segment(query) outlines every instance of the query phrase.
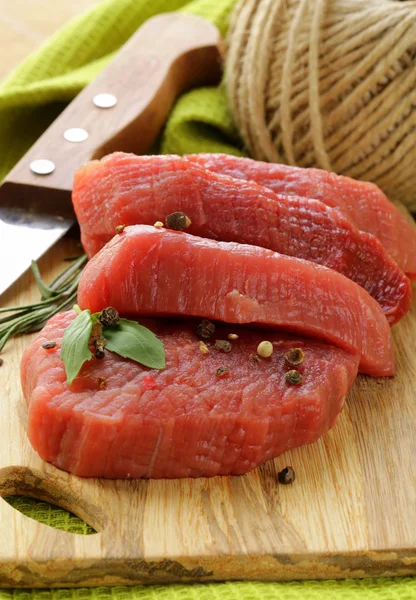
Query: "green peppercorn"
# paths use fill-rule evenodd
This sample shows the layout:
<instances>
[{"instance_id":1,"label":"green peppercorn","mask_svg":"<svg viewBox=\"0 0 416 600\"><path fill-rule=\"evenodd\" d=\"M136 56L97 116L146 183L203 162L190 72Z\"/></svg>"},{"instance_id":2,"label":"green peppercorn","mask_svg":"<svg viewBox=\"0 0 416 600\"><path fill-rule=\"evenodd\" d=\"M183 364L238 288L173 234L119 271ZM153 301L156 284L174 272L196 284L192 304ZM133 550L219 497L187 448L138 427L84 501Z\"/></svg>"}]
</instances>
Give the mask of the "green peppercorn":
<instances>
[{"instance_id":1,"label":"green peppercorn","mask_svg":"<svg viewBox=\"0 0 416 600\"><path fill-rule=\"evenodd\" d=\"M296 370L291 370L286 373L286 379L287 383L294 385L297 385L301 383L303 378L301 374Z\"/></svg>"},{"instance_id":2,"label":"green peppercorn","mask_svg":"<svg viewBox=\"0 0 416 600\"><path fill-rule=\"evenodd\" d=\"M232 346L230 342L226 340L216 340L215 343L215 348L223 352L228 353L232 350Z\"/></svg>"},{"instance_id":3,"label":"green peppercorn","mask_svg":"<svg viewBox=\"0 0 416 600\"><path fill-rule=\"evenodd\" d=\"M229 369L226 367L221 367L217 369L216 374L219 377L224 377L228 376L229 372Z\"/></svg>"}]
</instances>

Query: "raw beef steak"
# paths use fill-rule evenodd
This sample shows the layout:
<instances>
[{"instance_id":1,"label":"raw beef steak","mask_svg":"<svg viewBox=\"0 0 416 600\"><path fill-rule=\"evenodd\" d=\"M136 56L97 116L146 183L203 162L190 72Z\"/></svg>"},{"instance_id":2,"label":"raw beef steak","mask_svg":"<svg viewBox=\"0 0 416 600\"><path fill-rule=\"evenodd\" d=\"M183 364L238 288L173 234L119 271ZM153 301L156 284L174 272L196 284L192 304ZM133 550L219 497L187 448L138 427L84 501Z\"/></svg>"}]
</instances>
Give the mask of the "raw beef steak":
<instances>
[{"instance_id":1,"label":"raw beef steak","mask_svg":"<svg viewBox=\"0 0 416 600\"><path fill-rule=\"evenodd\" d=\"M127 478L147 477L158 478L190 477L243 474L290 448L314 442L334 424L357 373L358 357L334 346L276 332L266 334L275 347L271 358L255 362L250 357L265 333L226 325L217 327L216 336L226 339L230 331L240 336L228 354L211 347L207 356L200 352L195 323L143 322L164 341L166 353L166 370L152 370L107 351L101 360L93 358L85 364L71 386L67 385L60 350L64 330L75 317L75 311L54 316L24 353L21 366L22 386L28 405L28 432L31 443L42 458L73 474L86 477ZM293 368L285 362L284 354L292 347L301 347L306 355L303 365L296 367L303 377L300 385L286 383L285 373ZM57 347L47 350L41 344L53 340ZM217 370L222 367L230 369L226 376L217 376Z\"/></svg>"},{"instance_id":2,"label":"raw beef steak","mask_svg":"<svg viewBox=\"0 0 416 600\"><path fill-rule=\"evenodd\" d=\"M153 224L157 221L165 221L165 216L181 210L193 221L187 232L206 238L251 244L314 262L336 270L365 288L379 302L391 325L397 322L409 309L412 297L410 281L387 253L375 237L357 229L341 211L327 206L318 200L301 197L277 194L252 182L241 181L203 169L178 156L136 156L132 154L115 153L101 160L88 163L77 172L74 179L73 202L81 230L82 241L89 256L93 255L114 236L116 225Z\"/></svg>"},{"instance_id":3,"label":"raw beef steak","mask_svg":"<svg viewBox=\"0 0 416 600\"><path fill-rule=\"evenodd\" d=\"M365 290L339 273L311 262L286 256L254 246L208 240L184 233L142 225L127 227L90 260L82 273L79 285L78 300L81 307L95 312L112 305L122 314L157 316L197 316L231 323L254 324L283 329L325 340L361 356L360 370L373 376L394 375L394 362L391 335L388 323L379 305Z\"/></svg>"},{"instance_id":4,"label":"raw beef steak","mask_svg":"<svg viewBox=\"0 0 416 600\"><path fill-rule=\"evenodd\" d=\"M246 180L252 180L278 193L305 196L320 200L329 206L341 208L360 229L370 233L379 239L387 251L397 263L409 276L416 277L416 230L375 184L356 180L320 169L295 167L281 164L269 163L223 154L198 154L187 156L189 160L213 171Z\"/></svg>"}]
</instances>

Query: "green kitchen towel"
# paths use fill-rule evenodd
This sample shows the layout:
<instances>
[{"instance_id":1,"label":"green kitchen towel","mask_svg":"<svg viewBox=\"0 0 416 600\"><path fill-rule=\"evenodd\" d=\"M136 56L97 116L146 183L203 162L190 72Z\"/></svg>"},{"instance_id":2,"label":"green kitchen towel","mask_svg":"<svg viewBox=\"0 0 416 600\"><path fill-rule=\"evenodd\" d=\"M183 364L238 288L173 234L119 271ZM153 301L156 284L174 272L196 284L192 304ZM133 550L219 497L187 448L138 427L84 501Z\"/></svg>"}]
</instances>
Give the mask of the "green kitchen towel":
<instances>
[{"instance_id":1,"label":"green kitchen towel","mask_svg":"<svg viewBox=\"0 0 416 600\"><path fill-rule=\"evenodd\" d=\"M164 11L182 10L203 16L211 20L225 33L228 17L235 0L106 0L86 14L69 23L10 75L0 88L0 180L64 107L107 63L118 49L147 18ZM412 578L384 578L340 581L271 583L254 582L233 582L213 584L148 586L64 590L0 590L0 600L105 600L109 599L138 600L270 600L416 600L416 580ZM204 151L221 151L238 154L244 154L229 112L223 87L192 90L177 102L164 131L161 142L161 152L181 153ZM67 512L44 503L25 498L8 499L14 507L44 523L75 533L92 533L88 526Z\"/></svg>"},{"instance_id":2,"label":"green kitchen towel","mask_svg":"<svg viewBox=\"0 0 416 600\"><path fill-rule=\"evenodd\" d=\"M236 0L195 0L191 3L184 0L107 0L71 22L59 31L10 75L0 87L0 181L71 99L102 70L118 50L144 21L158 13L179 9L208 18L217 25L221 32L225 33L228 16ZM226 106L225 91L220 87L197 90L183 96L177 104L164 134L162 151L169 152L225 151L240 154L239 142Z\"/></svg>"}]
</instances>

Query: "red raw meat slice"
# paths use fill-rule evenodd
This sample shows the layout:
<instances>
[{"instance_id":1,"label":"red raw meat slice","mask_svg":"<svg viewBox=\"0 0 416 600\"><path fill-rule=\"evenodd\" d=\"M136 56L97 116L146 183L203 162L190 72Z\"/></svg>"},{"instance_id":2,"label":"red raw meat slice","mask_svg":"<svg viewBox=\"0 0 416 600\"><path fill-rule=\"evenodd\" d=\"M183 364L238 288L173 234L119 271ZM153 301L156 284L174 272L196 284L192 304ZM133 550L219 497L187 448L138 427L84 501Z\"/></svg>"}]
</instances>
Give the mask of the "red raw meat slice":
<instances>
[{"instance_id":1,"label":"red raw meat slice","mask_svg":"<svg viewBox=\"0 0 416 600\"><path fill-rule=\"evenodd\" d=\"M29 406L28 433L32 445L42 458L75 475L114 478L132 478L141 477L164 478L242 474L289 449L314 442L334 424L357 373L358 357L336 347L275 332L266 334L275 347L271 358L254 364L250 359L264 333L227 326L217 327L218 336L226 339L228 332L238 332L239 338L227 354L211 348L210 355L202 355L195 331L196 324L163 322L147 324L165 343L167 367L162 371L151 370L107 351L103 360L92 359L85 364L71 386L66 383L63 363L60 359L60 347L65 328L76 315L73 311L54 316L23 354L21 369L23 390ZM303 382L297 386L286 383L285 374L291 367L285 363L284 354L292 347L302 347L306 359L298 369L303 375ZM217 369L224 366L229 368L228 377L217 377ZM56 341L56 347L50 350L43 349L41 344L51 340Z\"/></svg>"},{"instance_id":2,"label":"red raw meat slice","mask_svg":"<svg viewBox=\"0 0 416 600\"><path fill-rule=\"evenodd\" d=\"M373 376L394 375L394 365L392 343L389 325L378 303L362 288L339 273L311 262L279 254L259 247L204 239L182 232L176 232L144 225L128 226L90 260L82 273L79 285L78 299L80 306L95 312L112 305L122 314L197 316L232 323L246 324L250 323L285 329L331 342L361 356L360 370Z\"/></svg>"},{"instance_id":3,"label":"red raw meat slice","mask_svg":"<svg viewBox=\"0 0 416 600\"><path fill-rule=\"evenodd\" d=\"M412 298L410 281L389 256L375 237L357 229L341 211L328 207L318 200L277 194L252 182L241 181L203 169L178 156L136 156L131 154L115 153L81 168L75 175L73 191L73 202L81 230L82 241L90 258L113 237L116 225L152 224L159 220L164 221L166 215L179 210L187 214L193 222L188 232L202 237L257 245L288 255L312 261L342 273L363 287L378 301L391 324L397 322L410 308Z\"/></svg>"},{"instance_id":4,"label":"red raw meat slice","mask_svg":"<svg viewBox=\"0 0 416 600\"><path fill-rule=\"evenodd\" d=\"M403 270L412 278L416 278L416 230L375 184L356 180L323 170L311 168L303 168L264 162L223 154L199 154L187 156L187 159L208 169L240 179L254 181L278 193L305 196L318 199L330 207L338 207L344 210L359 229L372 234L379 239L386 250Z\"/></svg>"}]
</instances>

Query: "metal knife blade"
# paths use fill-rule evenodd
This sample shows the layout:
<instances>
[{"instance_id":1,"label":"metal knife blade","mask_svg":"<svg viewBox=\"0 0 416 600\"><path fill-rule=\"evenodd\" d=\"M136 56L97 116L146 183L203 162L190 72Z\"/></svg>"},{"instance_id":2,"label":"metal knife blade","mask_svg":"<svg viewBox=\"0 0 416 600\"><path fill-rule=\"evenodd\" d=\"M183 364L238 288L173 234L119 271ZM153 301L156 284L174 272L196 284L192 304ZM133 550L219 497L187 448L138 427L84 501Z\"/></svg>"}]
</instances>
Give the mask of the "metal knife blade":
<instances>
[{"instance_id":1,"label":"metal knife blade","mask_svg":"<svg viewBox=\"0 0 416 600\"><path fill-rule=\"evenodd\" d=\"M64 235L75 221L71 200L73 173L88 161L118 150L142 154L148 151L157 138L177 97L186 90L196 86L217 84L221 76L220 36L216 27L202 18L194 15L177 13L165 13L150 19L131 37L104 71L75 98L11 171L0 188L0 254L11 258L0 270L0 295L30 266L31 260L36 260Z\"/></svg>"},{"instance_id":2,"label":"metal knife blade","mask_svg":"<svg viewBox=\"0 0 416 600\"><path fill-rule=\"evenodd\" d=\"M64 235L73 224L73 220L51 216L43 216L39 214L27 212L19 209L12 210L0 207L0 252L2 247L7 249L7 254L3 253L7 259L2 261L0 276L0 294L4 292L16 279L30 267L32 260L38 260L48 248Z\"/></svg>"}]
</instances>

